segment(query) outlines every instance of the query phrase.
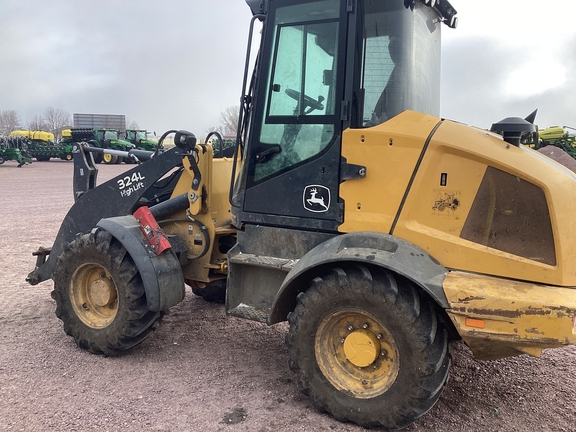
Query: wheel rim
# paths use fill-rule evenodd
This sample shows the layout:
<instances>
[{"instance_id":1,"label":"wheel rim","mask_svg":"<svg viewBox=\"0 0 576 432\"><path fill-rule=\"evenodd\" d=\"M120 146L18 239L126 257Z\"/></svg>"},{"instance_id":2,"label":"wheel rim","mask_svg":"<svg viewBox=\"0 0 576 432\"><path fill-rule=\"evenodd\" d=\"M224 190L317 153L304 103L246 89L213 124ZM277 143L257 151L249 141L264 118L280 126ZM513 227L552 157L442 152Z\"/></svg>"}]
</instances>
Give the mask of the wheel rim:
<instances>
[{"instance_id":1,"label":"wheel rim","mask_svg":"<svg viewBox=\"0 0 576 432\"><path fill-rule=\"evenodd\" d=\"M315 339L315 355L319 368L328 381L337 389L356 398L366 399L375 397L387 391L396 380L399 370L399 357L397 344L390 332L382 322L372 315L362 310L350 308L336 311L325 317L318 328Z\"/></svg>"},{"instance_id":2,"label":"wheel rim","mask_svg":"<svg viewBox=\"0 0 576 432\"><path fill-rule=\"evenodd\" d=\"M114 157L110 154L104 154L103 157L103 161L107 164L108 164L112 163L112 158Z\"/></svg>"},{"instance_id":3,"label":"wheel rim","mask_svg":"<svg viewBox=\"0 0 576 432\"><path fill-rule=\"evenodd\" d=\"M80 266L74 273L70 281L69 293L72 306L76 314L83 323L93 328L103 328L109 325L113 321L116 316L118 308L118 292L116 286L110 274L105 268L98 264L92 263L87 263Z\"/></svg>"}]
</instances>

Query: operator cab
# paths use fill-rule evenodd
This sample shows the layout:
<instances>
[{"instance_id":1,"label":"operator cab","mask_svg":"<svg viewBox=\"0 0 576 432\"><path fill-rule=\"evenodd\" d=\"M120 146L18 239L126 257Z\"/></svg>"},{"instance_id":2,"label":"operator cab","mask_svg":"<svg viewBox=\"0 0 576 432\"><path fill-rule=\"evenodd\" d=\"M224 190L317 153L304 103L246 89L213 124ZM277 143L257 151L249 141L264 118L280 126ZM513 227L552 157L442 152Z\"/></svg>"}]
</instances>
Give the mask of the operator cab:
<instances>
[{"instance_id":1,"label":"operator cab","mask_svg":"<svg viewBox=\"0 0 576 432\"><path fill-rule=\"evenodd\" d=\"M339 185L343 180L354 178L355 167L348 167L340 155L341 132L348 128L373 128L407 109L434 115L439 113L440 61L440 28L442 22L456 26L455 12L447 1L433 8L431 1L379 0L281 0L259 1L247 0L255 16L263 21L262 39L250 94L253 103L246 112L248 125L241 141L245 144L242 169L234 191L232 212L237 226L249 223L300 228L334 232L343 221L343 203L339 198Z\"/></svg>"}]
</instances>

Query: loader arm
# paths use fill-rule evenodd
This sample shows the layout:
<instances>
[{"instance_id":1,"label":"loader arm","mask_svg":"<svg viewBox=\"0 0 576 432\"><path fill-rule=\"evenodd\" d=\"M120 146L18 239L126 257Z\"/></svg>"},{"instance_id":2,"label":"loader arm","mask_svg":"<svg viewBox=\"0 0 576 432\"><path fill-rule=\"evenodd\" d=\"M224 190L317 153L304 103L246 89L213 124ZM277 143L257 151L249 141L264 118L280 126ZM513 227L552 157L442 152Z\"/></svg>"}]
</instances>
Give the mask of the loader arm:
<instances>
[{"instance_id":1,"label":"loader arm","mask_svg":"<svg viewBox=\"0 0 576 432\"><path fill-rule=\"evenodd\" d=\"M137 208L140 200L155 184L163 176L182 162L182 150L176 148L158 155L154 158L153 162L139 165L98 186L93 188L82 194L71 208L64 219L52 248L41 248L33 254L37 257L36 268L30 273L26 279L32 286L51 278L56 268L58 258L65 249L66 245L74 240L77 235L89 233L98 223L101 219L130 214ZM80 146L79 152L74 153L75 173L75 184L80 182L78 177L91 175L84 165L86 158L85 154Z\"/></svg>"}]
</instances>

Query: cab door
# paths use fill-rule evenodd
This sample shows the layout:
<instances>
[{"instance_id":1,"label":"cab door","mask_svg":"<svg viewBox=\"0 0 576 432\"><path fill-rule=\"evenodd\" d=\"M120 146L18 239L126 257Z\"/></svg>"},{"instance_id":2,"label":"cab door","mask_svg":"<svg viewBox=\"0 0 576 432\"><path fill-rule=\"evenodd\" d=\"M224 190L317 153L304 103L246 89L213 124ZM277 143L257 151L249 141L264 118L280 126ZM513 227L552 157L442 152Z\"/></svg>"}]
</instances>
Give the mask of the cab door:
<instances>
[{"instance_id":1,"label":"cab door","mask_svg":"<svg viewBox=\"0 0 576 432\"><path fill-rule=\"evenodd\" d=\"M345 2L340 0L308 1L271 1L260 55L262 60L259 81L255 93L256 103L247 144L241 181L245 187L240 221L334 231L342 221L342 204L338 200L342 120L341 107L344 91L344 77L346 26Z\"/></svg>"}]
</instances>

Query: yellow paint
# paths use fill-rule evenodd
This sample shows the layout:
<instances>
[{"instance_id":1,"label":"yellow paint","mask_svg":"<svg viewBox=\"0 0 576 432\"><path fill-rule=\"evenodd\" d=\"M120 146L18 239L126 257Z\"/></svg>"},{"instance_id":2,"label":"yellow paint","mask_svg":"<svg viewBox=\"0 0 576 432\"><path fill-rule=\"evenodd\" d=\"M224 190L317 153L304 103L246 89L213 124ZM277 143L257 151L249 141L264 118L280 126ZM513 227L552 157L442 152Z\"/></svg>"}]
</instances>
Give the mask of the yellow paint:
<instances>
[{"instance_id":1,"label":"yellow paint","mask_svg":"<svg viewBox=\"0 0 576 432\"><path fill-rule=\"evenodd\" d=\"M77 317L87 326L94 329L101 329L106 327L112 323L116 317L118 310L118 303L117 299L118 295L116 285L111 275L106 268L97 263L86 262L78 267L74 272L71 278L68 293L71 305Z\"/></svg>"},{"instance_id":2,"label":"yellow paint","mask_svg":"<svg viewBox=\"0 0 576 432\"><path fill-rule=\"evenodd\" d=\"M450 272L444 282L444 290L450 305L448 314L461 337L470 347L478 359L494 359L526 353L538 357L542 349L553 348L576 343L576 331L574 325L576 313L576 289L541 285L462 272ZM481 321L485 322L483 327L476 325Z\"/></svg>"},{"instance_id":3,"label":"yellow paint","mask_svg":"<svg viewBox=\"0 0 576 432\"><path fill-rule=\"evenodd\" d=\"M527 148L511 146L489 132L475 129L446 120L438 129L431 142L407 199L394 234L420 246L448 268L456 269L553 285L576 286L576 273L573 265L576 254L576 225L573 221L573 216L576 212L576 176L544 156ZM557 262L556 267L484 246L459 237L485 171L488 165L516 176L541 188L547 199L555 243ZM446 211L441 215L431 209L441 190L457 194L460 206L454 211ZM448 173L448 181L445 187L438 186L441 173Z\"/></svg>"},{"instance_id":4,"label":"yellow paint","mask_svg":"<svg viewBox=\"0 0 576 432\"><path fill-rule=\"evenodd\" d=\"M352 308L348 308L335 311L325 317L318 327L315 337L314 346L316 360L319 368L323 375L336 389L360 399L369 399L385 393L394 383L400 370L399 354L397 342L384 324L376 317L360 309Z\"/></svg>"},{"instance_id":5,"label":"yellow paint","mask_svg":"<svg viewBox=\"0 0 576 432\"><path fill-rule=\"evenodd\" d=\"M555 140L560 139L567 135L566 131L562 127L558 126L553 126L555 127L550 127L539 131L539 135L540 139L545 140Z\"/></svg>"},{"instance_id":6,"label":"yellow paint","mask_svg":"<svg viewBox=\"0 0 576 432\"><path fill-rule=\"evenodd\" d=\"M407 112L373 128L361 129L348 129L343 132L342 155L348 163L366 166L366 179L345 181L340 187L340 196L345 202L345 213L344 222L340 227L340 232L373 231L389 233L395 216L426 139L440 119L415 112Z\"/></svg>"},{"instance_id":7,"label":"yellow paint","mask_svg":"<svg viewBox=\"0 0 576 432\"><path fill-rule=\"evenodd\" d=\"M347 359L356 366L361 367L366 367L372 364L380 354L380 345L377 336L372 332L366 329L359 329L346 336L344 343L344 352Z\"/></svg>"},{"instance_id":8,"label":"yellow paint","mask_svg":"<svg viewBox=\"0 0 576 432\"><path fill-rule=\"evenodd\" d=\"M338 228L342 232L373 231L391 234L407 240L422 248L447 268L559 286L576 286L576 271L573 264L576 256L576 199L576 175L545 156L522 146L516 147L504 142L501 137L487 131L413 112L407 111L381 125L371 128L343 131L342 153L348 163L366 166L366 178L349 180L341 184L340 196L345 202L344 223ZM493 167L538 186L547 199L555 245L556 265L544 264L535 257L525 258L459 238L484 175L488 167ZM436 125L439 125L429 144L400 213L401 204L427 139ZM398 214L398 222L393 230L393 223Z\"/></svg>"},{"instance_id":9,"label":"yellow paint","mask_svg":"<svg viewBox=\"0 0 576 432\"><path fill-rule=\"evenodd\" d=\"M206 283L225 276L227 272L226 255L220 252L218 246L219 237L227 235L234 235L236 231L231 226L231 219L229 199L229 189L233 160L229 158L222 158L214 159L212 147L208 145L203 146L197 145L196 150L197 156L195 160L202 175L197 190L191 187L194 177L190 162L187 158L183 159L184 171L174 190L172 197L187 193L190 204L188 214L206 227L206 232L210 240L210 248L204 256L193 260L182 269L187 283L202 282ZM189 256L198 256L205 246L194 243L200 240L204 242L204 236L197 225L190 221L189 216L184 211L169 218L173 221L165 223L159 221L166 234L176 234L186 243Z\"/></svg>"},{"instance_id":10,"label":"yellow paint","mask_svg":"<svg viewBox=\"0 0 576 432\"><path fill-rule=\"evenodd\" d=\"M49 132L41 131L19 130L15 130L10 133L11 136L23 136L31 139L45 141L54 141L54 134Z\"/></svg>"}]
</instances>

